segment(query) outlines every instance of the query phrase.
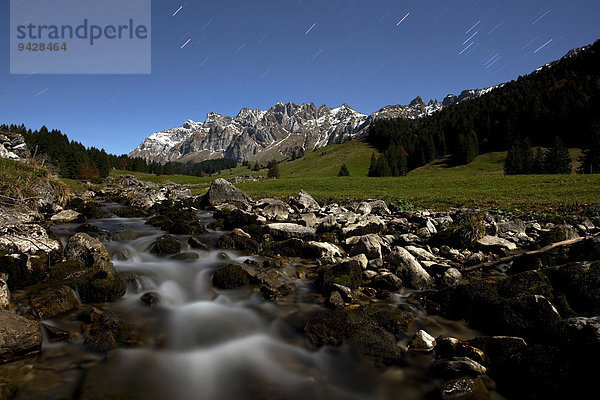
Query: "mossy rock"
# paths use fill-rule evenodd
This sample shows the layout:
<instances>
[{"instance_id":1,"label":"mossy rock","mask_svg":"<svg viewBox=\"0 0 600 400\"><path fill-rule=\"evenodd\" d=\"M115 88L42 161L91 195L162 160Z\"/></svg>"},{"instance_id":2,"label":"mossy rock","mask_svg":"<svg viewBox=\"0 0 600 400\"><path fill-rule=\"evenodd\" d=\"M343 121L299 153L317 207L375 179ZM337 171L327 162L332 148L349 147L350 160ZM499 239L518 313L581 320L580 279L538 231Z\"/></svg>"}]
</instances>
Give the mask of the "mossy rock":
<instances>
[{"instance_id":1,"label":"mossy rock","mask_svg":"<svg viewBox=\"0 0 600 400\"><path fill-rule=\"evenodd\" d=\"M94 199L89 199L85 200L80 198L72 198L68 204L68 208L73 209L82 214L89 219L94 219L101 218L104 214L100 208L99 202Z\"/></svg>"},{"instance_id":2,"label":"mossy rock","mask_svg":"<svg viewBox=\"0 0 600 400\"><path fill-rule=\"evenodd\" d=\"M318 275L315 284L318 290L325 295L329 295L333 289L333 285L337 284L348 287L351 289L358 289L362 283L362 269L359 262L355 260L349 260L330 266L326 266L319 268Z\"/></svg>"},{"instance_id":3,"label":"mossy rock","mask_svg":"<svg viewBox=\"0 0 600 400\"><path fill-rule=\"evenodd\" d=\"M551 283L545 274L538 270L534 270L518 274L505 278L496 278L498 285L498 294L504 298L508 298L526 295L541 295L552 301L554 297Z\"/></svg>"},{"instance_id":4,"label":"mossy rock","mask_svg":"<svg viewBox=\"0 0 600 400\"><path fill-rule=\"evenodd\" d=\"M249 284L250 282L250 276L246 270L242 266L235 264L231 264L224 267L217 269L214 274L212 280L214 287L227 290L239 288Z\"/></svg>"},{"instance_id":5,"label":"mossy rock","mask_svg":"<svg viewBox=\"0 0 600 400\"><path fill-rule=\"evenodd\" d=\"M52 287L40 290L31 295L30 300L33 315L40 320L52 318L75 309L80 305L80 303L72 289L67 286L60 286L58 287Z\"/></svg>"},{"instance_id":6,"label":"mossy rock","mask_svg":"<svg viewBox=\"0 0 600 400\"><path fill-rule=\"evenodd\" d=\"M320 310L306 313L298 312L289 316L285 321L297 331L307 336L312 343L318 347L327 345L334 346L346 345L352 354L361 362L377 366L399 364L402 356L401 351L397 346L394 336L377 325L377 323L362 310L347 311L343 310Z\"/></svg>"},{"instance_id":7,"label":"mossy rock","mask_svg":"<svg viewBox=\"0 0 600 400\"><path fill-rule=\"evenodd\" d=\"M586 316L595 316L600 315L600 262L597 261L590 264L576 263L545 270L554 288L559 305L563 307L570 307L564 311Z\"/></svg>"},{"instance_id":8,"label":"mossy rock","mask_svg":"<svg viewBox=\"0 0 600 400\"><path fill-rule=\"evenodd\" d=\"M553 334L562 317L553 310L555 293L548 278L542 273L538 271L530 271L507 277L499 277L477 278L459 285L428 294L427 297L440 305L442 315L452 319L465 319L476 327L490 334L519 335L526 337L536 336L542 338Z\"/></svg>"},{"instance_id":9,"label":"mossy rock","mask_svg":"<svg viewBox=\"0 0 600 400\"><path fill-rule=\"evenodd\" d=\"M78 278L76 285L77 291L81 299L85 303L96 303L113 302L123 297L126 291L126 283L118 273L109 274L103 269L97 267L93 267L86 271L82 276Z\"/></svg>"},{"instance_id":10,"label":"mossy rock","mask_svg":"<svg viewBox=\"0 0 600 400\"><path fill-rule=\"evenodd\" d=\"M118 217L125 218L135 218L147 216L147 212L143 209L135 207L130 206L126 206L114 210L114 215L115 213Z\"/></svg>"},{"instance_id":11,"label":"mossy rock","mask_svg":"<svg viewBox=\"0 0 600 400\"><path fill-rule=\"evenodd\" d=\"M70 260L55 264L50 267L50 280L61 281L70 280L76 278L81 275L85 271L85 267L81 261L77 260Z\"/></svg>"},{"instance_id":12,"label":"mossy rock","mask_svg":"<svg viewBox=\"0 0 600 400\"><path fill-rule=\"evenodd\" d=\"M172 234L191 235L198 235L206 232L206 228L202 225L195 214L184 211L177 214L173 213L169 213L169 215L158 215L149 219L146 223L149 225L157 227Z\"/></svg>"},{"instance_id":13,"label":"mossy rock","mask_svg":"<svg viewBox=\"0 0 600 400\"><path fill-rule=\"evenodd\" d=\"M256 254L260 252L261 248L260 244L256 240L239 235L225 235L218 238L215 245L219 249L248 251Z\"/></svg>"},{"instance_id":14,"label":"mossy rock","mask_svg":"<svg viewBox=\"0 0 600 400\"><path fill-rule=\"evenodd\" d=\"M397 336L403 336L409 329L409 328L414 321L414 316L411 314L396 308L390 307L388 308L376 309L368 311L368 315L375 321L377 325L389 332Z\"/></svg>"},{"instance_id":15,"label":"mossy rock","mask_svg":"<svg viewBox=\"0 0 600 400\"><path fill-rule=\"evenodd\" d=\"M305 242L303 240L296 238L292 238L287 240L268 243L263 245L263 250L261 254L265 256L272 256L295 257L301 257L303 254L303 250L305 246Z\"/></svg>"},{"instance_id":16,"label":"mossy rock","mask_svg":"<svg viewBox=\"0 0 600 400\"><path fill-rule=\"evenodd\" d=\"M222 208L224 209L219 210L214 213L214 218L219 220L223 220L222 226L226 230L232 230L236 228L244 228L252 225L256 225L257 223L258 216L255 214L243 211L237 209L231 210L227 208Z\"/></svg>"},{"instance_id":17,"label":"mossy rock","mask_svg":"<svg viewBox=\"0 0 600 400\"><path fill-rule=\"evenodd\" d=\"M181 242L176 238L169 235L165 235L154 242L150 248L150 252L158 256L172 255L180 252L182 248Z\"/></svg>"}]
</instances>

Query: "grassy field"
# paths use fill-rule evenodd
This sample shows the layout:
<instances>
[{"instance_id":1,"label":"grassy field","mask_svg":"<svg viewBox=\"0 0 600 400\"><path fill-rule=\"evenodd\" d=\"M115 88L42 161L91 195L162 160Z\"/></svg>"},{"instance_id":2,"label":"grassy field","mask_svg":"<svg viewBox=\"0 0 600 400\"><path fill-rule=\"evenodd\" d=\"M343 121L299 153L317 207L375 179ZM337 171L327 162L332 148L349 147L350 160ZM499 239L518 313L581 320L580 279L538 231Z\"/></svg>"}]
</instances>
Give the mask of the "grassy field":
<instances>
[{"instance_id":1,"label":"grassy field","mask_svg":"<svg viewBox=\"0 0 600 400\"><path fill-rule=\"evenodd\" d=\"M250 182L237 185L254 198L267 197L286 197L304 189L320 201L333 201L358 200L372 198L380 198L390 202L405 206L412 205L428 207L476 206L551 212L573 208L600 206L600 176L552 175L500 176L422 176L415 175L402 178L370 178L366 177L332 178L303 178L272 180L261 182Z\"/></svg>"},{"instance_id":2,"label":"grassy field","mask_svg":"<svg viewBox=\"0 0 600 400\"><path fill-rule=\"evenodd\" d=\"M579 212L583 209L600 210L600 175L591 176L577 175L545 175L503 176L504 151L480 155L469 165L449 167L443 159L412 171L406 177L390 178L366 178L373 148L361 141L352 141L344 144L330 146L314 151L307 151L304 157L293 161L286 161L280 164L281 179L242 183L237 186L256 199L264 197L286 198L304 189L320 202L339 202L379 198L402 207L424 207L441 208L463 206L493 207L512 210L550 212ZM203 194L214 177L164 176L158 177L149 174L133 173L137 178L158 183L166 181L191 185L193 194ZM266 170L254 172L245 167L222 171L220 176L225 178L248 175L266 175ZM345 162L350 172L350 177L337 177L340 168ZM571 150L575 160L579 150ZM113 171L113 174L130 173L125 171Z\"/></svg>"},{"instance_id":3,"label":"grassy field","mask_svg":"<svg viewBox=\"0 0 600 400\"><path fill-rule=\"evenodd\" d=\"M371 155L376 151L365 142L356 140L338 145L332 145L313 151L306 151L304 157L291 161L280 164L281 178L314 177L337 177L342 165L346 164L351 176L366 176L369 168Z\"/></svg>"}]
</instances>

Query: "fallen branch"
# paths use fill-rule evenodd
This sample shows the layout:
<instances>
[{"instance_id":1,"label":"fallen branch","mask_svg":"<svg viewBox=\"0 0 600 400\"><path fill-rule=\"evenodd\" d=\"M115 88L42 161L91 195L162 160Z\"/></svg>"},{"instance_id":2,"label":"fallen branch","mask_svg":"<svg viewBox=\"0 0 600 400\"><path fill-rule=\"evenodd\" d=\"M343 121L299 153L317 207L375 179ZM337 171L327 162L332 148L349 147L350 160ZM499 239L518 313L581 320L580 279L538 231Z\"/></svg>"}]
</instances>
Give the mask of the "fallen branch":
<instances>
[{"instance_id":1,"label":"fallen branch","mask_svg":"<svg viewBox=\"0 0 600 400\"><path fill-rule=\"evenodd\" d=\"M569 246L587 239L591 237L586 236L555 243L552 244L540 249L532 251L524 251L493 261L479 264L463 269L463 271L468 272L480 269L486 269L491 268L500 264L508 263L522 257L532 256L546 253L554 249L565 246Z\"/></svg>"}]
</instances>

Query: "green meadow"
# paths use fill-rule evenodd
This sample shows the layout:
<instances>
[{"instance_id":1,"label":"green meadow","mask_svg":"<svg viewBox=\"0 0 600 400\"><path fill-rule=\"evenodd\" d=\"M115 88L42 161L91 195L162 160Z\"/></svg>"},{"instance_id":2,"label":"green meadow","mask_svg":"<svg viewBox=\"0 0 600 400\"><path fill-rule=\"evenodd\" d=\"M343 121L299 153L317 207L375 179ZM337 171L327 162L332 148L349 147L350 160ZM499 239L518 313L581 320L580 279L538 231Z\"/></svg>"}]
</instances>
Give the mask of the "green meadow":
<instances>
[{"instance_id":1,"label":"green meadow","mask_svg":"<svg viewBox=\"0 0 600 400\"><path fill-rule=\"evenodd\" d=\"M468 165L450 167L443 159L412 171L405 177L367 178L371 155L375 150L363 141L352 141L344 144L328 146L315 151L307 151L302 158L292 161L283 161L280 165L281 179L239 183L238 187L256 199L264 197L286 198L304 189L320 202L339 202L379 198L401 207L420 207L443 208L464 206L540 212L571 212L594 211L600 209L600 175L538 175L504 176L503 164L506 153L496 152L481 155ZM231 178L237 176L266 176L266 169L255 172L246 167L239 167L211 177L195 177L172 175L158 177L150 174L132 173L140 179L160 183L167 181L190 185L194 194L202 194L215 177ZM345 164L350 172L350 177L337 177L341 164ZM123 171L113 171L113 174L130 173ZM573 150L573 155L577 156L577 150Z\"/></svg>"}]
</instances>

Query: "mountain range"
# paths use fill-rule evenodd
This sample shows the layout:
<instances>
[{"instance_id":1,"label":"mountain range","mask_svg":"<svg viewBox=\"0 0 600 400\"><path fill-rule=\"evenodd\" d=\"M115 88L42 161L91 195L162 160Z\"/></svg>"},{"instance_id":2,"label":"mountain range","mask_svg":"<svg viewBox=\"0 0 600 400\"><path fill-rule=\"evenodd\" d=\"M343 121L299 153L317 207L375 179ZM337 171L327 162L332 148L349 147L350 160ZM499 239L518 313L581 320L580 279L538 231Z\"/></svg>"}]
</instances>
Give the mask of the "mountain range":
<instances>
[{"instance_id":1,"label":"mountain range","mask_svg":"<svg viewBox=\"0 0 600 400\"><path fill-rule=\"evenodd\" d=\"M441 102L434 100L425 103L421 97L417 97L408 105L393 105L387 106L367 116L344 104L337 108L330 108L324 105L317 107L313 103L297 104L280 102L265 111L261 110L244 108L234 117L227 116L211 112L202 123L189 120L180 127L154 133L147 138L135 149L129 153L129 157L138 157L154 162L176 161L180 162L197 161L226 157L242 161L265 161L288 156L297 150L317 149L328 145L366 136L368 127L379 119L406 118L414 119L429 115L451 105L481 96L495 88L487 89L465 90L459 96L449 95Z\"/></svg>"}]
</instances>

